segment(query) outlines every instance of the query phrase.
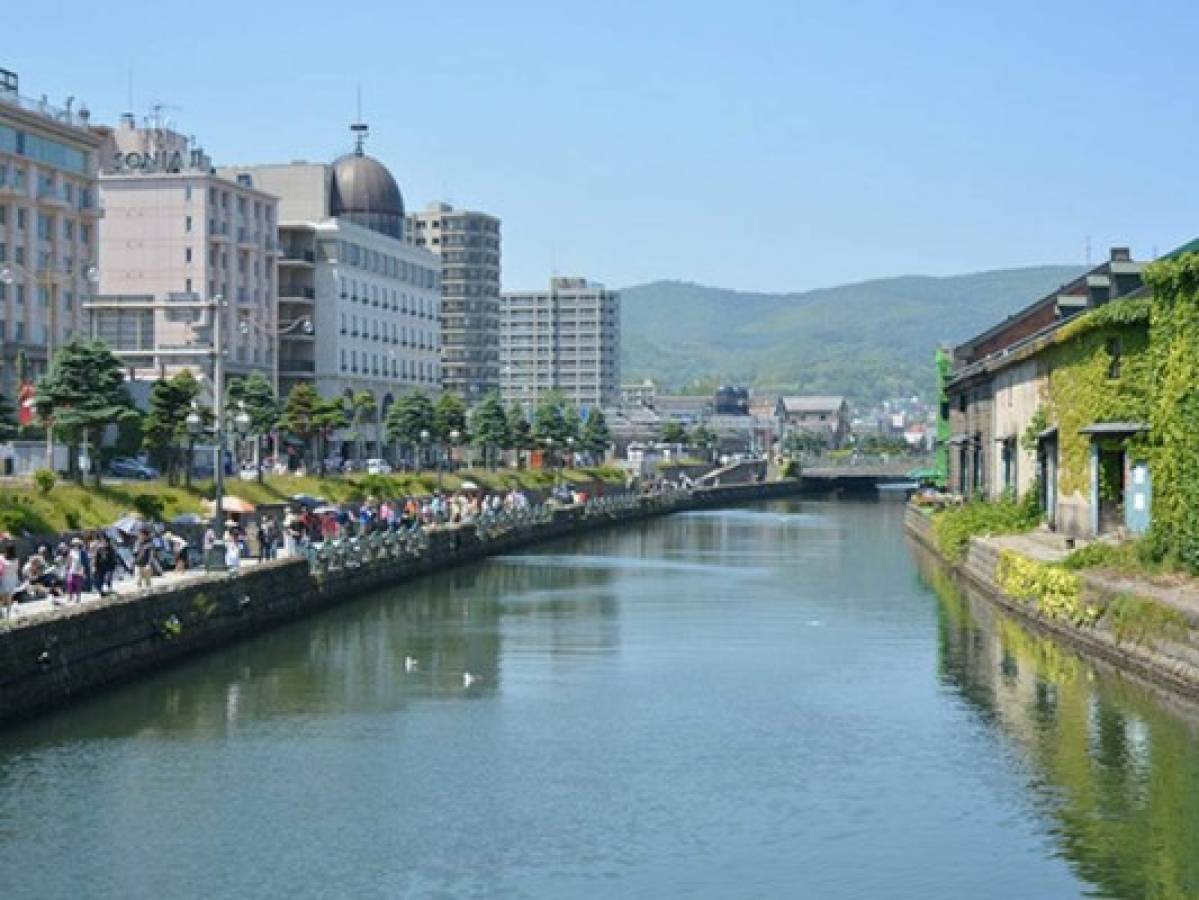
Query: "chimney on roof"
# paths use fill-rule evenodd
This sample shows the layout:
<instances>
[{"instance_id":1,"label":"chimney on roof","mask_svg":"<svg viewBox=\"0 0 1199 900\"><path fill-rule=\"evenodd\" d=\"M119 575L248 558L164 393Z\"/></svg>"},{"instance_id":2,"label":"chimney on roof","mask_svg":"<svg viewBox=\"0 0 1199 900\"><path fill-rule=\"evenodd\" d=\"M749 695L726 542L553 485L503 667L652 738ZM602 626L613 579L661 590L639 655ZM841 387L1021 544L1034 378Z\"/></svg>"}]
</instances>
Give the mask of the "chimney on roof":
<instances>
[{"instance_id":1,"label":"chimney on roof","mask_svg":"<svg viewBox=\"0 0 1199 900\"><path fill-rule=\"evenodd\" d=\"M1110 247L1110 262L1128 262L1132 259L1129 247Z\"/></svg>"}]
</instances>

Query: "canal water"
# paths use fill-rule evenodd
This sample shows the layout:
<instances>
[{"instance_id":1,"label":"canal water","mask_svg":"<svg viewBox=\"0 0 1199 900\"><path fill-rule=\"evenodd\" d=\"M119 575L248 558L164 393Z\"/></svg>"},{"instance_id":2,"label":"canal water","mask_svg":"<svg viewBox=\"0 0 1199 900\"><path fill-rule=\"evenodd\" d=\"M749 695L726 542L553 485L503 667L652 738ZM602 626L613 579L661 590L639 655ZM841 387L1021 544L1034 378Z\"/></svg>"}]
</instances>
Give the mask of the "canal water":
<instances>
[{"instance_id":1,"label":"canal water","mask_svg":"<svg viewBox=\"0 0 1199 900\"><path fill-rule=\"evenodd\" d=\"M672 517L488 561L353 603L0 733L0 898L484 897L943 898L1193 897L1199 893L1199 758L1195 713L1025 631L950 585L905 542L899 503L796 501Z\"/></svg>"}]
</instances>

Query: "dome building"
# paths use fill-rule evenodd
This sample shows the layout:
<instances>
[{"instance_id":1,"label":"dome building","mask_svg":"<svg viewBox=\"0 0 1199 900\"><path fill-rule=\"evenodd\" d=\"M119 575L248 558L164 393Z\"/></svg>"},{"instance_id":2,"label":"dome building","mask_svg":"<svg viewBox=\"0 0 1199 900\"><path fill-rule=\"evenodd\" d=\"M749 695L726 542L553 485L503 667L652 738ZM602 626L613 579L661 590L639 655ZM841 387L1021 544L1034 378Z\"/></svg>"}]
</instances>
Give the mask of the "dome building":
<instances>
[{"instance_id":1,"label":"dome building","mask_svg":"<svg viewBox=\"0 0 1199 900\"><path fill-rule=\"evenodd\" d=\"M364 152L360 141L354 152L341 156L332 164L329 203L329 216L352 222L374 231L402 240L404 236L404 203L398 184L385 166Z\"/></svg>"},{"instance_id":2,"label":"dome building","mask_svg":"<svg viewBox=\"0 0 1199 900\"><path fill-rule=\"evenodd\" d=\"M289 164L241 167L231 171L237 178L279 197L278 321L283 329L306 318L312 321L311 334L301 327L287 332L280 340L279 378L282 396L299 382L310 382L322 396L350 398L367 391L373 395L377 411L357 427L358 438L342 435L341 456L384 456L379 425L391 403L400 395L414 389L436 394L441 388L441 312L440 261L437 256L404 240L405 208L399 185L385 164L363 152L366 125L354 125L355 148L329 163L294 162Z\"/></svg>"}]
</instances>

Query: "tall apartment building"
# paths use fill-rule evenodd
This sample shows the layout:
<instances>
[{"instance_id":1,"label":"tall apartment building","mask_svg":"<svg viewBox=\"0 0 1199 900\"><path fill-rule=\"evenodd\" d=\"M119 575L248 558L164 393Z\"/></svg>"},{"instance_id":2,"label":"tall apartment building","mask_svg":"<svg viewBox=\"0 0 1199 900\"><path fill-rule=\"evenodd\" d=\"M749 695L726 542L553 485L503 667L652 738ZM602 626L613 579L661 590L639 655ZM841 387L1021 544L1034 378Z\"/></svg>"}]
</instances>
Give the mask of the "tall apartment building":
<instances>
[{"instance_id":1,"label":"tall apartment building","mask_svg":"<svg viewBox=\"0 0 1199 900\"><path fill-rule=\"evenodd\" d=\"M284 394L299 381L308 381L326 397L369 391L375 396L380 418L399 395L414 388L435 394L440 388L440 267L437 256L404 240L404 201L394 178L384 165L363 152L361 130L357 148L329 164L304 162L240 167L222 170L280 197L279 239L282 252L279 266L280 318L284 326L309 316L316 327L311 336L296 328L281 339L280 375Z\"/></svg>"},{"instance_id":2,"label":"tall apartment building","mask_svg":"<svg viewBox=\"0 0 1199 900\"><path fill-rule=\"evenodd\" d=\"M442 381L444 389L460 396L472 405L486 393L499 387L499 359L501 252L500 219L485 213L456 209L445 203L433 203L422 211L407 216L408 238L416 246L428 249L441 258L442 300L441 338L442 348Z\"/></svg>"},{"instance_id":3,"label":"tall apartment building","mask_svg":"<svg viewBox=\"0 0 1199 900\"><path fill-rule=\"evenodd\" d=\"M270 377L274 366L277 319L277 199L247 183L217 175L207 155L193 141L154 120L140 127L128 113L115 128L96 129L104 137L99 188L105 208L105 227L101 233L99 291L90 303L92 335L108 342L139 379L152 379L190 368L202 379L208 375L212 337L209 316L193 304L220 296L224 298L222 325L228 375L237 376L257 370ZM181 305L177 310L154 308L173 301Z\"/></svg>"},{"instance_id":4,"label":"tall apartment building","mask_svg":"<svg viewBox=\"0 0 1199 900\"><path fill-rule=\"evenodd\" d=\"M15 397L15 360L22 351L28 363L27 378L43 372L54 349L80 332L83 321L81 303L94 289L98 221L101 215L97 191L100 138L89 131L87 109L73 110L71 100L61 109L21 96L16 74L0 69L0 392Z\"/></svg>"},{"instance_id":5,"label":"tall apartment building","mask_svg":"<svg viewBox=\"0 0 1199 900\"><path fill-rule=\"evenodd\" d=\"M583 278L553 277L547 290L501 294L501 392L506 402L516 401L533 407L546 392L559 391L581 409L616 406L620 399L620 294Z\"/></svg>"}]
</instances>

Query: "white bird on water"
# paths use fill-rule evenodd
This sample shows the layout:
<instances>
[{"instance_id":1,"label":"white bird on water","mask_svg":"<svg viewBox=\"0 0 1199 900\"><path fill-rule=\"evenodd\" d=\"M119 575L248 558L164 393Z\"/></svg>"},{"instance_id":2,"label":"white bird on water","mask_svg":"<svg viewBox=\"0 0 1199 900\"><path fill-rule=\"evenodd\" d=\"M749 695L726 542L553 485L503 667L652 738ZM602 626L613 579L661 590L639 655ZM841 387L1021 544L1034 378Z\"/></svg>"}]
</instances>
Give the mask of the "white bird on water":
<instances>
[{"instance_id":1,"label":"white bird on water","mask_svg":"<svg viewBox=\"0 0 1199 900\"><path fill-rule=\"evenodd\" d=\"M469 688L476 682L477 678L469 672L463 672L463 684L464 688Z\"/></svg>"},{"instance_id":2,"label":"white bird on water","mask_svg":"<svg viewBox=\"0 0 1199 900\"><path fill-rule=\"evenodd\" d=\"M418 667L418 660L415 658L410 656L406 656L404 662L405 671L409 673L416 671Z\"/></svg>"}]
</instances>

